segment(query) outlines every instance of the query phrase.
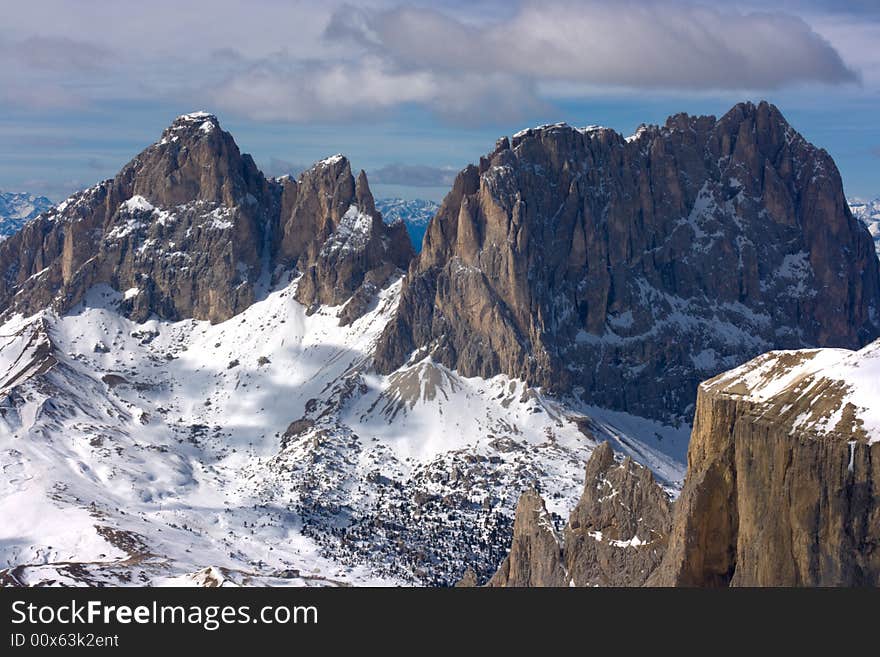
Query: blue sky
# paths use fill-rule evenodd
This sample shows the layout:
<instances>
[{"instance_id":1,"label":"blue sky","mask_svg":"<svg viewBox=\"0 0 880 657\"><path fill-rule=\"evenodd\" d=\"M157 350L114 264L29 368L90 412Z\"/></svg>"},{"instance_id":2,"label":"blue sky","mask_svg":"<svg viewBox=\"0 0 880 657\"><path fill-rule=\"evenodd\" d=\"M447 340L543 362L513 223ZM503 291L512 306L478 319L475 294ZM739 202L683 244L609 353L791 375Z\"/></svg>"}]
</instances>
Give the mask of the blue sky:
<instances>
[{"instance_id":1,"label":"blue sky","mask_svg":"<svg viewBox=\"0 0 880 657\"><path fill-rule=\"evenodd\" d=\"M0 32L0 189L45 194L56 200L112 174L155 138L176 115L198 109L210 110L269 174L279 174L341 151L369 173L376 195L441 198L454 172L491 149L497 137L537 124L564 120L574 125L602 124L629 134L641 123L661 123L673 112L720 115L740 100L765 98L777 104L797 130L835 156L849 196L880 196L880 1L773 0L714 3L676 0L544 0L540 2L283 2L279 0L221 0L181 3L164 0L141 3L113 0L33 0L6 4Z\"/></svg>"}]
</instances>

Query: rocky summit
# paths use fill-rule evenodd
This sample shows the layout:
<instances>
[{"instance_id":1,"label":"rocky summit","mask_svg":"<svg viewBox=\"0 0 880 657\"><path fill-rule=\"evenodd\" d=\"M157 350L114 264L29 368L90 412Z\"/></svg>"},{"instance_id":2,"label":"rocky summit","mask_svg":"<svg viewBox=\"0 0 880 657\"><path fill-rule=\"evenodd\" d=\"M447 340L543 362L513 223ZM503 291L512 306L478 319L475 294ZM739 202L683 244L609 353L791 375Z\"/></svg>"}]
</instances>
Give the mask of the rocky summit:
<instances>
[{"instance_id":1,"label":"rocky summit","mask_svg":"<svg viewBox=\"0 0 880 657\"><path fill-rule=\"evenodd\" d=\"M49 305L62 313L77 305L92 286L106 284L125 293L124 314L139 322L154 314L165 319L193 318L221 322L249 307L284 272L298 270L307 278L299 295L308 303L340 304L358 292L360 308L384 285L395 268L405 268L412 254L404 225L385 226L376 212L364 173L355 180L347 159L341 156L319 163L298 179L266 180L249 154L241 154L231 134L222 130L216 117L203 111L179 116L154 143L125 166L118 175L76 195L34 221L0 245L0 305L7 312L33 313ZM358 314L350 308L347 317Z\"/></svg>"},{"instance_id":2,"label":"rocky summit","mask_svg":"<svg viewBox=\"0 0 880 657\"><path fill-rule=\"evenodd\" d=\"M386 226L376 208L364 171L354 178L348 161L343 155L336 155L320 162L302 174L297 182L287 177L282 181L280 230L274 260L282 265L298 267L304 274L297 290L297 298L304 304L314 309L321 305L338 306L354 296L354 300L344 311L343 322L347 323L360 316L365 306L396 272L406 268L413 254L405 225L401 220Z\"/></svg>"},{"instance_id":3,"label":"rocky summit","mask_svg":"<svg viewBox=\"0 0 880 657\"><path fill-rule=\"evenodd\" d=\"M426 355L465 375L487 377L504 373L591 404L672 422L691 420L698 382L771 349L822 346L858 348L880 334L880 276L871 238L847 207L838 171L829 155L800 137L773 105L743 103L721 117L674 115L662 126L644 126L628 139L605 127L574 128L564 124L543 126L501 139L491 153L460 173L427 231L422 250L409 269L396 319L388 326L377 348L376 364L383 373Z\"/></svg>"}]
</instances>

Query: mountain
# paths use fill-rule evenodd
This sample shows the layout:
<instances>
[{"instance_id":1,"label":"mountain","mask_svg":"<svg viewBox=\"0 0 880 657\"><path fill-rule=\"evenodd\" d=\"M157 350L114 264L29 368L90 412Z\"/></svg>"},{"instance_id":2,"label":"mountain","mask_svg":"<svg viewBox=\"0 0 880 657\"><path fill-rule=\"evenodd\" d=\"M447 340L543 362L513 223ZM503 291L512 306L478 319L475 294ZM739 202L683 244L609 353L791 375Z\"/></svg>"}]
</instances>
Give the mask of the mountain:
<instances>
[{"instance_id":1,"label":"mountain","mask_svg":"<svg viewBox=\"0 0 880 657\"><path fill-rule=\"evenodd\" d=\"M0 488L0 581L11 584L228 584L451 583L461 576L461 553L484 578L504 556L519 490L545 480L561 510L577 499L576 474L599 435L650 464L670 487L683 476L684 432L628 416L581 411L507 376L469 379L427 358L382 377L371 368L376 341L398 306L401 278L412 253L403 223L383 224L363 174L353 175L347 158L332 155L294 179L267 180L209 113L181 116L115 177L75 195L0 245L3 338L0 342L0 449L4 465Z\"/></svg>"},{"instance_id":2,"label":"mountain","mask_svg":"<svg viewBox=\"0 0 880 657\"><path fill-rule=\"evenodd\" d=\"M880 559L875 548L880 538L878 491L880 487L880 409L875 386L880 377L880 340L858 351L835 349L771 352L700 385L686 481L674 508L648 471L626 459L619 464L607 442L595 450L587 466L584 492L561 535L546 512L543 499L534 491L525 492L518 503L510 551L487 586L774 586L880 586Z\"/></svg>"},{"instance_id":3,"label":"mountain","mask_svg":"<svg viewBox=\"0 0 880 657\"><path fill-rule=\"evenodd\" d=\"M419 199L388 198L376 200L376 207L381 213L386 223L392 223L399 220L406 224L415 252L421 251L423 239L429 223L440 207L438 203L429 200Z\"/></svg>"},{"instance_id":4,"label":"mountain","mask_svg":"<svg viewBox=\"0 0 880 657\"><path fill-rule=\"evenodd\" d=\"M53 204L48 198L24 193L0 192L0 240L16 232L27 222L50 209Z\"/></svg>"},{"instance_id":5,"label":"mountain","mask_svg":"<svg viewBox=\"0 0 880 657\"><path fill-rule=\"evenodd\" d=\"M681 114L669 118L664 126L644 126L629 139L605 127L576 129L564 124L544 126L501 139L491 153L462 171L428 229L423 246L402 287L400 309L379 343L375 361L383 374L425 355L465 376L491 377L503 373L558 394L575 396L585 403L673 423L691 420L698 382L771 349L822 346L857 348L880 335L880 275L871 237L848 210L838 172L829 154L805 141L770 103L743 103L719 119Z\"/></svg>"},{"instance_id":6,"label":"mountain","mask_svg":"<svg viewBox=\"0 0 880 657\"><path fill-rule=\"evenodd\" d=\"M501 141L495 154L463 172L427 229L423 251L415 256L403 222L384 223L363 172L355 174L347 158L334 154L293 178L267 179L210 113L182 115L113 178L69 198L0 245L0 582L13 585L452 584L470 567L468 581L487 581L506 557L513 536L535 536L552 553L543 518L561 528L560 563L592 553L600 563L574 570L576 583L633 583L658 563L661 544L678 536L665 504L681 490L696 381L726 363L737 367L767 343L862 344L875 335L878 267L869 235L844 206L833 161L796 135L771 106L740 105L724 118L673 116L664 128L646 128L629 141L610 131L548 126ZM592 483L610 482L612 498L646 511L630 520L606 498L583 490L584 463ZM522 504L540 519L514 525L521 492L541 490ZM581 546L566 553L568 532ZM641 548L633 559L614 550Z\"/></svg>"},{"instance_id":7,"label":"mountain","mask_svg":"<svg viewBox=\"0 0 880 657\"><path fill-rule=\"evenodd\" d=\"M338 304L356 294L361 305L387 282L395 267L405 268L412 253L404 226L385 226L377 213L363 171L355 181L348 160L340 155L319 163L295 180L267 181L249 155L241 154L231 135L221 129L215 116L201 112L180 116L155 143L130 162L114 177L68 199L0 245L0 305L7 313L33 314L50 304L62 315L76 305L91 288L102 283L127 293L120 312L138 322L153 316L171 320L191 318L222 322L250 307L277 278L296 267L304 276L297 293L303 304Z\"/></svg>"},{"instance_id":8,"label":"mountain","mask_svg":"<svg viewBox=\"0 0 880 657\"><path fill-rule=\"evenodd\" d=\"M531 489L522 495L517 507L510 552L486 586L493 587L556 586L641 586L657 567L665 553L671 529L672 506L668 495L655 481L649 469L634 462L628 456L618 463L610 444L605 441L595 449L587 464L583 493L562 532L558 531L538 492Z\"/></svg>"},{"instance_id":9,"label":"mountain","mask_svg":"<svg viewBox=\"0 0 880 657\"><path fill-rule=\"evenodd\" d=\"M767 354L701 385L689 455L689 472L677 506L669 549L651 582L661 585L713 586L718 585L761 586L880 586L880 557L875 548L880 538L878 491L880 487L880 407L877 402L876 383L880 378L880 344L879 340L857 352L831 349Z\"/></svg>"},{"instance_id":10,"label":"mountain","mask_svg":"<svg viewBox=\"0 0 880 657\"><path fill-rule=\"evenodd\" d=\"M849 199L849 206L854 216L864 222L874 240L878 257L880 257L880 198L869 201L865 201L858 199Z\"/></svg>"}]
</instances>

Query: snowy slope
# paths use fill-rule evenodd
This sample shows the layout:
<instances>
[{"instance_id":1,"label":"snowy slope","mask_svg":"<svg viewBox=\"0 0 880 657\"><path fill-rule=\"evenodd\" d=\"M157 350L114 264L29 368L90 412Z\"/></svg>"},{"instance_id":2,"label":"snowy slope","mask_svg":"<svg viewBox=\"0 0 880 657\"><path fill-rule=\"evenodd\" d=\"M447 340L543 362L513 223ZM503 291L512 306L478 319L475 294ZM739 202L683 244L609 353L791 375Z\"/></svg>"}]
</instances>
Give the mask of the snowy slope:
<instances>
[{"instance_id":1,"label":"snowy slope","mask_svg":"<svg viewBox=\"0 0 880 657\"><path fill-rule=\"evenodd\" d=\"M418 253L421 249L422 243L429 221L436 213L439 208L439 204L433 201L421 199L388 198L375 200L376 207L382 214L384 222L390 223L401 219L406 225L414 248Z\"/></svg>"},{"instance_id":2,"label":"snowy slope","mask_svg":"<svg viewBox=\"0 0 880 657\"><path fill-rule=\"evenodd\" d=\"M16 232L26 223L52 207L52 202L46 197L23 193L0 192L0 240Z\"/></svg>"},{"instance_id":3,"label":"snowy slope","mask_svg":"<svg viewBox=\"0 0 880 657\"><path fill-rule=\"evenodd\" d=\"M869 445L880 441L880 398L877 393L880 380L880 341L876 341L857 351L838 349L828 349L770 352L704 383L706 388L763 403L775 403L783 407L773 412L780 414L797 413L792 425L794 431L823 436L834 432L864 439Z\"/></svg>"},{"instance_id":4,"label":"snowy slope","mask_svg":"<svg viewBox=\"0 0 880 657\"><path fill-rule=\"evenodd\" d=\"M880 257L880 197L871 201L866 201L859 199L849 199L850 208L854 216L860 219L864 222L875 241L878 257Z\"/></svg>"},{"instance_id":5,"label":"snowy slope","mask_svg":"<svg viewBox=\"0 0 880 657\"><path fill-rule=\"evenodd\" d=\"M373 344L396 307L400 281L385 289L371 311L347 328L338 327L338 308L322 308L310 316L293 297L296 281L289 281L233 319L215 325L197 321L132 323L115 312L125 293L94 287L82 305L62 318L47 310L32 318L17 317L0 328L0 518L0 579L9 583L126 584L353 584L450 583L470 564L488 574L506 553L515 503L521 491L534 482L542 488L551 512L565 516L579 497L584 464L597 440L612 439L616 448L653 467L672 490L682 477L688 427L673 429L635 418L581 407L576 401L550 399L520 382L499 376L489 380L464 378L428 360L412 363L385 378L369 373Z\"/></svg>"}]
</instances>

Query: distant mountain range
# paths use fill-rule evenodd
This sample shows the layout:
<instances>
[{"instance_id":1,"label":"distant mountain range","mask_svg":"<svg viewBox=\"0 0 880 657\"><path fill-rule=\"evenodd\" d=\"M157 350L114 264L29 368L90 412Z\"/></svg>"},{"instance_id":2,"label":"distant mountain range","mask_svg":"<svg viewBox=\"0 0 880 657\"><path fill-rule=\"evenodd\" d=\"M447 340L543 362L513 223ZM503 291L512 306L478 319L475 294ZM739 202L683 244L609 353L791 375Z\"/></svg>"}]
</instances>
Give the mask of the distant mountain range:
<instances>
[{"instance_id":1,"label":"distant mountain range","mask_svg":"<svg viewBox=\"0 0 880 657\"><path fill-rule=\"evenodd\" d=\"M880 196L870 201L866 201L859 199L851 199L848 201L853 214L864 222L867 226L875 242L878 255L880 258Z\"/></svg>"},{"instance_id":2,"label":"distant mountain range","mask_svg":"<svg viewBox=\"0 0 880 657\"><path fill-rule=\"evenodd\" d=\"M47 210L53 205L50 199L40 196L24 193L0 192L0 238L6 237L18 231L24 224Z\"/></svg>"},{"instance_id":3,"label":"distant mountain range","mask_svg":"<svg viewBox=\"0 0 880 657\"><path fill-rule=\"evenodd\" d=\"M386 199L377 199L375 208L382 213L383 218L386 223L392 223L398 219L403 221L406 225L414 248L416 252L420 251L423 239L429 222L439 209L440 205L433 201L422 199L415 199L390 198Z\"/></svg>"}]
</instances>

